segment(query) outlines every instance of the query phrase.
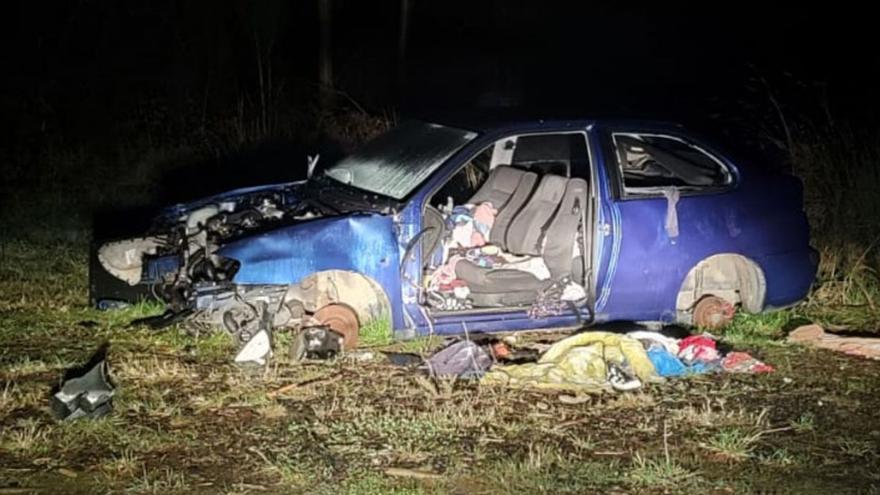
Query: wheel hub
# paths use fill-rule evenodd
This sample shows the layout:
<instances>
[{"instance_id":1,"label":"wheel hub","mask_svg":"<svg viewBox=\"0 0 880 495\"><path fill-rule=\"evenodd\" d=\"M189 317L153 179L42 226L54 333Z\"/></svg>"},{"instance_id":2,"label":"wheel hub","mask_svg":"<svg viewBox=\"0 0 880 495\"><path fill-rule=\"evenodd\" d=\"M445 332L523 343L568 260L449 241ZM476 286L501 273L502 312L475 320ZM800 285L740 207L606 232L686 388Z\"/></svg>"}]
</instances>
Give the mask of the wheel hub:
<instances>
[{"instance_id":1,"label":"wheel hub","mask_svg":"<svg viewBox=\"0 0 880 495\"><path fill-rule=\"evenodd\" d=\"M331 304L321 308L314 314L314 318L324 325L343 336L343 348L350 351L358 346L358 340L359 323L356 313L350 308L344 305L338 304Z\"/></svg>"},{"instance_id":2,"label":"wheel hub","mask_svg":"<svg viewBox=\"0 0 880 495\"><path fill-rule=\"evenodd\" d=\"M706 296L699 301L694 309L694 324L699 327L710 329L719 329L728 325L733 319L735 311L734 306L727 301L717 296Z\"/></svg>"}]
</instances>

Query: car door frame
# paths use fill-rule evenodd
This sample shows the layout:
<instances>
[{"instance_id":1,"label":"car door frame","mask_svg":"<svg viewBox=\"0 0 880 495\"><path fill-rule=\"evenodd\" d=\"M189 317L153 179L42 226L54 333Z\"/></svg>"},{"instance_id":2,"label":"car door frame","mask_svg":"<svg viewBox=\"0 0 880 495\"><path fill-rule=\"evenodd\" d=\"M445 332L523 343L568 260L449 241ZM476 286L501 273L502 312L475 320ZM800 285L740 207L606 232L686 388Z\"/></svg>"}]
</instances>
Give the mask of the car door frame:
<instances>
[{"instance_id":1,"label":"car door frame","mask_svg":"<svg viewBox=\"0 0 880 495\"><path fill-rule=\"evenodd\" d=\"M539 328L549 328L577 326L592 318L595 302L593 290L588 290L588 300L580 312L537 319L529 318L525 308L482 308L469 311L440 314L430 312L419 298L420 288L423 283L421 270L422 262L420 249L411 249L405 259L402 251L401 285L404 317L410 328L405 329L404 334L458 334L473 331L509 331ZM601 174L596 163L596 156L599 152L591 135L592 122L582 121L540 121L533 124L521 124L496 128L480 134L477 138L450 157L417 191L400 214L398 235L402 245L407 245L411 239L421 231L422 216L430 198L474 157L490 145L506 137L541 134L564 134L581 133L584 137L590 166L589 175L592 217L586 221L593 226L589 230L595 240L595 212L598 207L598 181ZM589 288L595 288L595 261L587 275ZM588 248L592 256L595 251L595 245Z\"/></svg>"}]
</instances>

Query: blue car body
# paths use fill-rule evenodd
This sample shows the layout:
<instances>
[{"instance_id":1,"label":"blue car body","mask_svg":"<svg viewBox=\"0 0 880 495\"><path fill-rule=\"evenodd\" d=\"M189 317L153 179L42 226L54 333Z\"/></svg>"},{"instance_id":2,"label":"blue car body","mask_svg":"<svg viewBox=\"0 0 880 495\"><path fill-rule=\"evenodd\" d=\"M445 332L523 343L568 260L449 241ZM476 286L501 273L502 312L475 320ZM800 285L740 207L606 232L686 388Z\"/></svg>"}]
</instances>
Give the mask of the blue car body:
<instances>
[{"instance_id":1,"label":"blue car body","mask_svg":"<svg viewBox=\"0 0 880 495\"><path fill-rule=\"evenodd\" d=\"M586 320L600 322L616 320L674 322L678 317L677 298L687 276L700 262L720 254L740 255L760 268L764 290L760 309L781 308L795 303L806 296L817 270L817 253L809 246L809 228L802 207L802 189L798 179L734 162L707 143L676 125L641 122L579 120L571 121L529 121L473 128L476 137L452 155L392 212L364 211L320 218L245 236L221 246L216 253L240 263L232 281L240 286L297 284L312 273L330 270L354 271L376 282L386 294L394 333L400 337L431 333L447 334L577 326ZM535 320L522 308L440 314L428 310L419 300L423 274L419 250L410 250L414 237L423 230L423 209L433 193L479 151L510 134L583 131L588 144L591 163L588 180L593 193L588 301L575 311ZM681 194L676 206L678 234L673 237L665 226L670 205L665 197L632 197L622 193L614 155L608 148L608 136L615 132L638 132L680 136L722 160L733 176L730 186L721 190ZM296 196L287 183L258 190L283 189ZM254 191L250 189L225 193L224 199Z\"/></svg>"}]
</instances>

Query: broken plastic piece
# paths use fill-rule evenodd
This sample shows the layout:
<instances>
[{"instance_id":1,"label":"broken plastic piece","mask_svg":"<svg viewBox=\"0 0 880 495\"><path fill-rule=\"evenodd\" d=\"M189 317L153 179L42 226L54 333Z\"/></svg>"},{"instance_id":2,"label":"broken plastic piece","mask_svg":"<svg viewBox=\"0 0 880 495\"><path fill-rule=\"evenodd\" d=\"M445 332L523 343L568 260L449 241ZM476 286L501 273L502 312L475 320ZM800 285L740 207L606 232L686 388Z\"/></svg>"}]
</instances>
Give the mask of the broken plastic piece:
<instances>
[{"instance_id":1,"label":"broken plastic piece","mask_svg":"<svg viewBox=\"0 0 880 495\"><path fill-rule=\"evenodd\" d=\"M721 363L722 368L726 371L736 373L766 373L773 372L775 368L756 359L747 353L743 352L731 352L725 356Z\"/></svg>"},{"instance_id":2,"label":"broken plastic piece","mask_svg":"<svg viewBox=\"0 0 880 495\"><path fill-rule=\"evenodd\" d=\"M66 421L86 417L94 420L107 414L112 410L112 398L115 392L114 388L107 378L108 371L106 361L102 359L90 369L80 376L68 379L63 383L58 392L51 397L50 408L57 419Z\"/></svg>"},{"instance_id":3,"label":"broken plastic piece","mask_svg":"<svg viewBox=\"0 0 880 495\"><path fill-rule=\"evenodd\" d=\"M248 340L235 357L234 361L239 364L255 364L261 366L265 365L272 354L270 330L264 328L260 330Z\"/></svg>"}]
</instances>

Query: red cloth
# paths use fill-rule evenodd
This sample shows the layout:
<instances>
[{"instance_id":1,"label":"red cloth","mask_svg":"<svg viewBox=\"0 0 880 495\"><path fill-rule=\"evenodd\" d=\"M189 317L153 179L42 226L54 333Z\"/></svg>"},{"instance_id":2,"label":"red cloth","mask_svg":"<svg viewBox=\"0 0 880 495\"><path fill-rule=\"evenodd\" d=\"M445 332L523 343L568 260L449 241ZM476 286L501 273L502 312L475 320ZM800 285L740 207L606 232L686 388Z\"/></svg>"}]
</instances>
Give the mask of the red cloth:
<instances>
[{"instance_id":1,"label":"red cloth","mask_svg":"<svg viewBox=\"0 0 880 495\"><path fill-rule=\"evenodd\" d=\"M449 292L453 291L456 287L466 287L467 285L465 281L460 279L453 279L447 283L442 283L438 285L438 289L442 292Z\"/></svg>"},{"instance_id":2,"label":"red cloth","mask_svg":"<svg viewBox=\"0 0 880 495\"><path fill-rule=\"evenodd\" d=\"M702 362L710 362L718 360L721 357L717 350L716 342L708 336L702 335L696 335L683 338L679 344L679 352L678 357L687 363Z\"/></svg>"},{"instance_id":3,"label":"red cloth","mask_svg":"<svg viewBox=\"0 0 880 495\"><path fill-rule=\"evenodd\" d=\"M729 352L722 361L722 368L726 371L730 372L751 373L756 373L773 372L774 368L756 359L744 352Z\"/></svg>"}]
</instances>

